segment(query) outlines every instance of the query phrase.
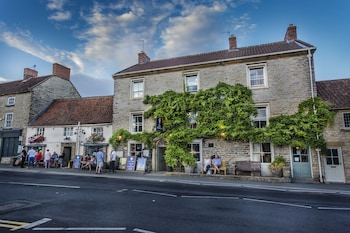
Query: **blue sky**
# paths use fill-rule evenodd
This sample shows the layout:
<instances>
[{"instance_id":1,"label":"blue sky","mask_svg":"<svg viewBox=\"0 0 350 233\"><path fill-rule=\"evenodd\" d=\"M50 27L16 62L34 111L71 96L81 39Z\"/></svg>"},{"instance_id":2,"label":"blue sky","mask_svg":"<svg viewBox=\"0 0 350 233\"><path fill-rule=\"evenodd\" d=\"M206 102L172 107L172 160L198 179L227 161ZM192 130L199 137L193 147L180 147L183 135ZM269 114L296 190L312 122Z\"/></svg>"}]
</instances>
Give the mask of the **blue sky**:
<instances>
[{"instance_id":1,"label":"blue sky","mask_svg":"<svg viewBox=\"0 0 350 233\"><path fill-rule=\"evenodd\" d=\"M71 68L71 80L82 96L113 95L113 83L112 74L137 63L137 55L142 49L153 60L220 50L228 48L228 36L233 33L237 38L237 46L242 47L273 42L282 41L289 23L296 25L298 38L317 47L315 57L316 81L346 78L350 78L350 0L295 0L291 1L277 0L219 0L215 1L203 0L191 1L183 0L59 0L0 0L0 81L20 80L23 76L23 69L36 67L40 76L52 74L52 64L56 62Z\"/></svg>"}]
</instances>

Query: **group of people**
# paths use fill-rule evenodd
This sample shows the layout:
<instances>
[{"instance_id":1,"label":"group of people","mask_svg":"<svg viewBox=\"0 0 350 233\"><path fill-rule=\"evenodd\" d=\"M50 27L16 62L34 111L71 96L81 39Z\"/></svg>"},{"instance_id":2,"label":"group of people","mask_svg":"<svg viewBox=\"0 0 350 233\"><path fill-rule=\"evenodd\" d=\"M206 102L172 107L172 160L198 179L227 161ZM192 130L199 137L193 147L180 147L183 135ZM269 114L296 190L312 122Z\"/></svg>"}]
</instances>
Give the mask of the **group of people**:
<instances>
[{"instance_id":1,"label":"group of people","mask_svg":"<svg viewBox=\"0 0 350 233\"><path fill-rule=\"evenodd\" d=\"M103 149L101 147L96 153L92 155L92 158L89 154L83 158L82 159L83 163L82 164L81 169L88 168L91 172L91 168L94 164L96 167L96 174L100 174L102 173L102 169L104 165L105 158ZM109 167L109 171L114 173L115 171L115 165L117 154L115 150L113 149L111 153Z\"/></svg>"},{"instance_id":2,"label":"group of people","mask_svg":"<svg viewBox=\"0 0 350 233\"><path fill-rule=\"evenodd\" d=\"M208 156L206 156L204 160L204 170L206 174L209 174L211 166L212 168L213 166L213 174L220 174L220 170L219 169L221 165L222 162L220 157L216 154L217 155L213 155L211 158Z\"/></svg>"},{"instance_id":3,"label":"group of people","mask_svg":"<svg viewBox=\"0 0 350 233\"><path fill-rule=\"evenodd\" d=\"M24 169L25 161L28 161L28 168L38 166L41 160L42 161L43 159L44 165L46 169L50 168L51 164L51 160L53 160L53 166L62 168L63 162L63 154L59 155L58 155L55 150L52 154L48 148L45 152L44 155L43 155L41 150L36 150L33 148L29 149L27 153L26 149L24 145L20 154L17 158L15 163L16 165L20 165L20 167Z\"/></svg>"}]
</instances>

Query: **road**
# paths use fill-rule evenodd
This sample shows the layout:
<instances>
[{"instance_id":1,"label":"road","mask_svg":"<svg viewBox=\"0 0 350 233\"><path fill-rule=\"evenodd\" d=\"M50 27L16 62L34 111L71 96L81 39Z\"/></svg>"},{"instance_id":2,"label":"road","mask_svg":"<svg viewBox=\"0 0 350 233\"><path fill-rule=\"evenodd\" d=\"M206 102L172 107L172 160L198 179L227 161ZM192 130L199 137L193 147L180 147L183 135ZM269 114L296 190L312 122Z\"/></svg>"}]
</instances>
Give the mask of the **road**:
<instances>
[{"instance_id":1,"label":"road","mask_svg":"<svg viewBox=\"0 0 350 233\"><path fill-rule=\"evenodd\" d=\"M327 192L310 189L306 191L292 188L287 189L276 186L263 186L235 185L234 181L223 183L217 183L213 181L170 180L162 179L155 180L114 178L95 175L91 176L71 176L48 173L29 173L5 171L0 171L0 232L131 232L153 233L231 232L333 232L349 232L350 226L350 192Z\"/></svg>"}]
</instances>

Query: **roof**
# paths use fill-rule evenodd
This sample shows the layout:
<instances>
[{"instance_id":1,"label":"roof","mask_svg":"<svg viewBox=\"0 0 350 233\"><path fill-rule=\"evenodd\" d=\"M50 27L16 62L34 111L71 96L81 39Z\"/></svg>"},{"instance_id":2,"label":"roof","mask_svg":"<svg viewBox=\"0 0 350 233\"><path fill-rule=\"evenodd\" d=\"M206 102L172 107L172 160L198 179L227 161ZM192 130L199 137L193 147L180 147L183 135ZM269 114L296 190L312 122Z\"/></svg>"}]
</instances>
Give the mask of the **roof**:
<instances>
[{"instance_id":1,"label":"roof","mask_svg":"<svg viewBox=\"0 0 350 233\"><path fill-rule=\"evenodd\" d=\"M337 109L350 109L350 79L340 79L338 80L316 81L317 94L321 99L335 105L336 110Z\"/></svg>"},{"instance_id":2,"label":"roof","mask_svg":"<svg viewBox=\"0 0 350 233\"><path fill-rule=\"evenodd\" d=\"M113 96L102 96L97 97L91 97L75 99L64 99L54 100L48 108L39 116L28 124L31 126L45 126L68 125L75 125L79 122L82 124L93 124L108 123L112 123L113 113Z\"/></svg>"},{"instance_id":3,"label":"roof","mask_svg":"<svg viewBox=\"0 0 350 233\"><path fill-rule=\"evenodd\" d=\"M213 52L199 54L168 59L159 60L151 61L141 64L137 64L121 71L116 73L115 75L120 75L129 73L168 68L172 67L189 65L212 62L216 62L226 60L230 60L241 59L256 56L260 56L279 53L295 52L301 50L312 49L314 51L315 47L307 43L300 40L294 40L292 41L283 41L271 43L252 46L238 48L233 50L224 50Z\"/></svg>"},{"instance_id":4,"label":"roof","mask_svg":"<svg viewBox=\"0 0 350 233\"><path fill-rule=\"evenodd\" d=\"M24 79L26 80L20 80L8 82L0 83L0 96L5 95L13 94L24 93L31 91L31 88L42 82L51 77L53 77L52 75L48 75L46 76L42 76L34 78Z\"/></svg>"}]
</instances>

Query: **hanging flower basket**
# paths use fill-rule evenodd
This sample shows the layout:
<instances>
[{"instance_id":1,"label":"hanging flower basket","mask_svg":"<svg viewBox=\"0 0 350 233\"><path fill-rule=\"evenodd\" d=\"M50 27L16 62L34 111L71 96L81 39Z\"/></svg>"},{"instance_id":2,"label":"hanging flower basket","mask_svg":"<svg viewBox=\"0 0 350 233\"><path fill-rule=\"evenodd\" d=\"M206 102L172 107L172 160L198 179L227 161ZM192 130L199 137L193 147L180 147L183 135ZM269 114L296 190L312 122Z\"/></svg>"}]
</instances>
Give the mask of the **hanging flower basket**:
<instances>
[{"instance_id":1,"label":"hanging flower basket","mask_svg":"<svg viewBox=\"0 0 350 233\"><path fill-rule=\"evenodd\" d=\"M41 134L37 135L34 135L28 138L28 142L31 143L40 143L44 141L45 139L46 138L42 135Z\"/></svg>"},{"instance_id":2,"label":"hanging flower basket","mask_svg":"<svg viewBox=\"0 0 350 233\"><path fill-rule=\"evenodd\" d=\"M102 136L104 135L96 134L91 134L88 139L89 142L100 142L105 140L106 139Z\"/></svg>"}]
</instances>

